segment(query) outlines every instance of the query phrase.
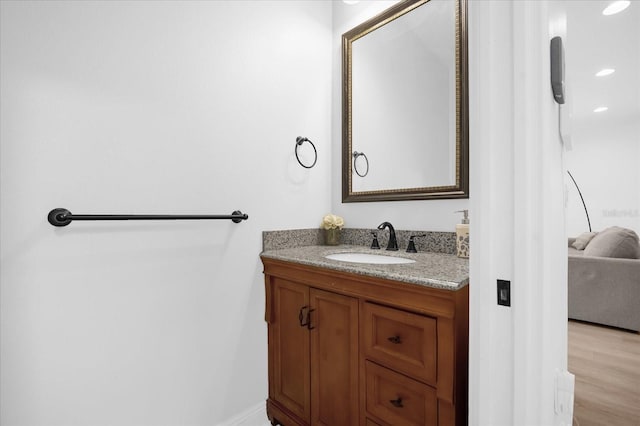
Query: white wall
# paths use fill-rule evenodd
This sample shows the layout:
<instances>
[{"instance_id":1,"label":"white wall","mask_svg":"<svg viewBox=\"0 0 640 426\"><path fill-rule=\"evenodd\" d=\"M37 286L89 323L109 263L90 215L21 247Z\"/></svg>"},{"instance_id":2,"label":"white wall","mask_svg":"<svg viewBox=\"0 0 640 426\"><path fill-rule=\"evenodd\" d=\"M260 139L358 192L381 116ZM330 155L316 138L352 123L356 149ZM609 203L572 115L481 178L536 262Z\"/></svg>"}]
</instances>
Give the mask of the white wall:
<instances>
[{"instance_id":1,"label":"white wall","mask_svg":"<svg viewBox=\"0 0 640 426\"><path fill-rule=\"evenodd\" d=\"M586 203L593 230L600 231L610 226L620 226L630 228L640 233L640 94L638 83L640 68L640 4L635 2L623 12L608 16L602 14L605 3L586 0L582 1L567 0L562 2L567 11L566 78L571 90L572 104L567 106L572 113L565 121L571 130L572 150L567 153L567 167L577 181ZM588 224L578 191L567 175L567 230L570 237L588 231ZM597 77L596 72L604 68L611 68L615 70L611 75ZM605 105L608 111L596 113L594 108Z\"/></svg>"},{"instance_id":2,"label":"white wall","mask_svg":"<svg viewBox=\"0 0 640 426\"><path fill-rule=\"evenodd\" d=\"M470 389L469 425L532 426L571 425L571 414L555 412L554 401L556 372L566 371L567 323L567 269L564 223L563 147L558 137L557 106L553 100L549 82L549 39L557 34L550 27L551 22L563 16L554 2L532 0L515 2L475 0L469 3L470 83L471 214L475 216L475 224L472 228L470 267ZM497 306L496 279L511 280L511 307Z\"/></svg>"},{"instance_id":3,"label":"white wall","mask_svg":"<svg viewBox=\"0 0 640 426\"><path fill-rule=\"evenodd\" d=\"M512 309L496 305L496 279L512 280L513 274L513 160L513 146L511 137L513 130L512 105L492 96L497 85L506 100L513 97L511 29L511 5L506 2L494 1L485 3L473 2L469 4L469 31L470 111L477 111L470 115L470 175L471 207L476 223L472 228L470 266L470 294L469 413L470 425L511 425L514 416L513 399L513 336L514 330ZM491 121L491 117L501 117L503 126Z\"/></svg>"},{"instance_id":4,"label":"white wall","mask_svg":"<svg viewBox=\"0 0 640 426\"><path fill-rule=\"evenodd\" d=\"M573 148L567 155L567 167L577 181L587 206L593 231L600 231L611 226L618 226L632 229L640 234L640 142L640 125L636 122L619 122L608 120L604 117L594 117L590 122L584 121L574 124L572 140ZM578 192L570 178L568 182L567 231L569 236L576 236L588 231L588 224L583 206Z\"/></svg>"},{"instance_id":5,"label":"white wall","mask_svg":"<svg viewBox=\"0 0 640 426\"><path fill-rule=\"evenodd\" d=\"M342 34L394 4L397 1L376 1L374 2L361 2L354 5L347 5L342 2L335 2L333 8L333 71L332 136L332 209L333 213L343 216L348 227L372 228L384 221L390 221L398 229L422 229L426 230L454 232L456 223L460 223L462 215L455 211L469 208L469 199L390 202L341 203L341 180L342 128L341 89L342 85L341 39ZM389 164L389 167L400 169L399 164ZM471 229L473 229L473 217L471 217Z\"/></svg>"},{"instance_id":6,"label":"white wall","mask_svg":"<svg viewBox=\"0 0 640 426\"><path fill-rule=\"evenodd\" d=\"M252 2L2 2L1 7L1 265L1 424L6 425L214 425L265 400L267 392L266 335L262 270L259 260L262 230L317 226L330 204L331 142L331 6L329 2L256 1ZM225 221L192 222L78 223L57 230L45 221L48 210L62 206L76 213L142 213L227 214L238 208L250 215L249 221L238 224ZM309 171L298 166L292 153L297 135L309 136L319 149L318 165Z\"/></svg>"}]
</instances>

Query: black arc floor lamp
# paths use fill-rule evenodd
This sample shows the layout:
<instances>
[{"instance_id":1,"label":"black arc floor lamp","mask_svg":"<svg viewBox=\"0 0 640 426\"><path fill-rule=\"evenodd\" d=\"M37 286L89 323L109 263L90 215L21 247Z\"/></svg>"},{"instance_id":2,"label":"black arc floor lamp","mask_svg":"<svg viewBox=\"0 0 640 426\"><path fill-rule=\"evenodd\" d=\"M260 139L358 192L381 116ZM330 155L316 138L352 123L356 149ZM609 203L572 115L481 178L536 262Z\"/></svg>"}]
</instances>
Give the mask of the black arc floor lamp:
<instances>
[{"instance_id":1,"label":"black arc floor lamp","mask_svg":"<svg viewBox=\"0 0 640 426\"><path fill-rule=\"evenodd\" d=\"M578 186L576 181L569 171L567 169L567 172L571 178L580 196L585 212L588 223L589 228L589 232L592 232L592 230L589 216L586 204L585 203L583 196Z\"/></svg>"}]
</instances>

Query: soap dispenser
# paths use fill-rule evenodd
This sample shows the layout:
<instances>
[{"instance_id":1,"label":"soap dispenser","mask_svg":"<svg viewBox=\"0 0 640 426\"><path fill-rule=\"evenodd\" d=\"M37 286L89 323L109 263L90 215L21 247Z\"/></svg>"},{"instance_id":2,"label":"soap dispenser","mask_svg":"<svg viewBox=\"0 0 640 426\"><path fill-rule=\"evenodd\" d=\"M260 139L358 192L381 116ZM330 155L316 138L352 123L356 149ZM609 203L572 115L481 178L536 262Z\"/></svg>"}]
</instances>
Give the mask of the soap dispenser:
<instances>
[{"instance_id":1,"label":"soap dispenser","mask_svg":"<svg viewBox=\"0 0 640 426\"><path fill-rule=\"evenodd\" d=\"M456 236L457 256L463 258L469 258L469 225L468 210L464 209L466 210L456 211L458 213L463 213L463 218L461 223L456 225Z\"/></svg>"}]
</instances>

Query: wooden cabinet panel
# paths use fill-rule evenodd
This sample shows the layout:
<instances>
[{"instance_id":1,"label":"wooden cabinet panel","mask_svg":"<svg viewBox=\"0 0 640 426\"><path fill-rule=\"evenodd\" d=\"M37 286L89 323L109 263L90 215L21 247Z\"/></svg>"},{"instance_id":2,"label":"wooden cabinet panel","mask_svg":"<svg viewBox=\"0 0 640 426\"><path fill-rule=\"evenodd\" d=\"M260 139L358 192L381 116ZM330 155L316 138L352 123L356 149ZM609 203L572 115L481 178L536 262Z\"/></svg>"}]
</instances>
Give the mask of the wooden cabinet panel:
<instances>
[{"instance_id":1,"label":"wooden cabinet panel","mask_svg":"<svg viewBox=\"0 0 640 426\"><path fill-rule=\"evenodd\" d=\"M313 310L311 314L311 402L312 424L329 426L344 425L356 425L358 421L358 401L355 397L358 393L358 299L310 288L310 305Z\"/></svg>"},{"instance_id":2,"label":"wooden cabinet panel","mask_svg":"<svg viewBox=\"0 0 640 426\"><path fill-rule=\"evenodd\" d=\"M270 397L278 402L293 413L308 422L310 418L310 363L309 354L310 344L309 331L306 326L301 326L299 318L301 308L309 305L309 295L308 288L295 283L275 278L272 280L271 299L271 321L269 325L269 366L270 378L269 391Z\"/></svg>"},{"instance_id":3,"label":"wooden cabinet panel","mask_svg":"<svg viewBox=\"0 0 640 426\"><path fill-rule=\"evenodd\" d=\"M267 413L272 423L287 426L382 426L403 425L438 426L467 426L468 287L453 291L416 286L378 278L369 277L263 258L265 269L266 303L265 318L268 324L269 346L269 398L267 402Z\"/></svg>"},{"instance_id":4,"label":"wooden cabinet panel","mask_svg":"<svg viewBox=\"0 0 640 426\"><path fill-rule=\"evenodd\" d=\"M390 424L396 425L419 426L438 426L437 398L435 389L366 360L366 411Z\"/></svg>"},{"instance_id":5,"label":"wooden cabinet panel","mask_svg":"<svg viewBox=\"0 0 640 426\"><path fill-rule=\"evenodd\" d=\"M364 335L363 339L365 356L384 365L433 385L436 385L437 373L436 363L437 357L437 338L436 327L437 321L433 318L365 302L363 311Z\"/></svg>"}]
</instances>

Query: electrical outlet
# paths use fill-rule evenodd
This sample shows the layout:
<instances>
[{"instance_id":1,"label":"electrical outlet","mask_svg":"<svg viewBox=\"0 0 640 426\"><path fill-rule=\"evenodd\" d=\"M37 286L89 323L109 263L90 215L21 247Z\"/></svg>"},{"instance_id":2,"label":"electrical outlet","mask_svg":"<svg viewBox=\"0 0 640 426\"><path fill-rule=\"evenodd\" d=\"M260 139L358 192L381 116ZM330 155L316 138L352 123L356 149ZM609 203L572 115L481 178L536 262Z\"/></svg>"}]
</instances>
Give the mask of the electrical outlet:
<instances>
[{"instance_id":1,"label":"electrical outlet","mask_svg":"<svg viewBox=\"0 0 640 426\"><path fill-rule=\"evenodd\" d=\"M554 407L558 422L557 424L569 426L573 424L574 393L575 387L575 376L569 372L556 370L555 383L555 396Z\"/></svg>"},{"instance_id":2,"label":"electrical outlet","mask_svg":"<svg viewBox=\"0 0 640 426\"><path fill-rule=\"evenodd\" d=\"M510 283L510 281L497 279L497 301L498 305L507 306L511 306Z\"/></svg>"}]
</instances>

